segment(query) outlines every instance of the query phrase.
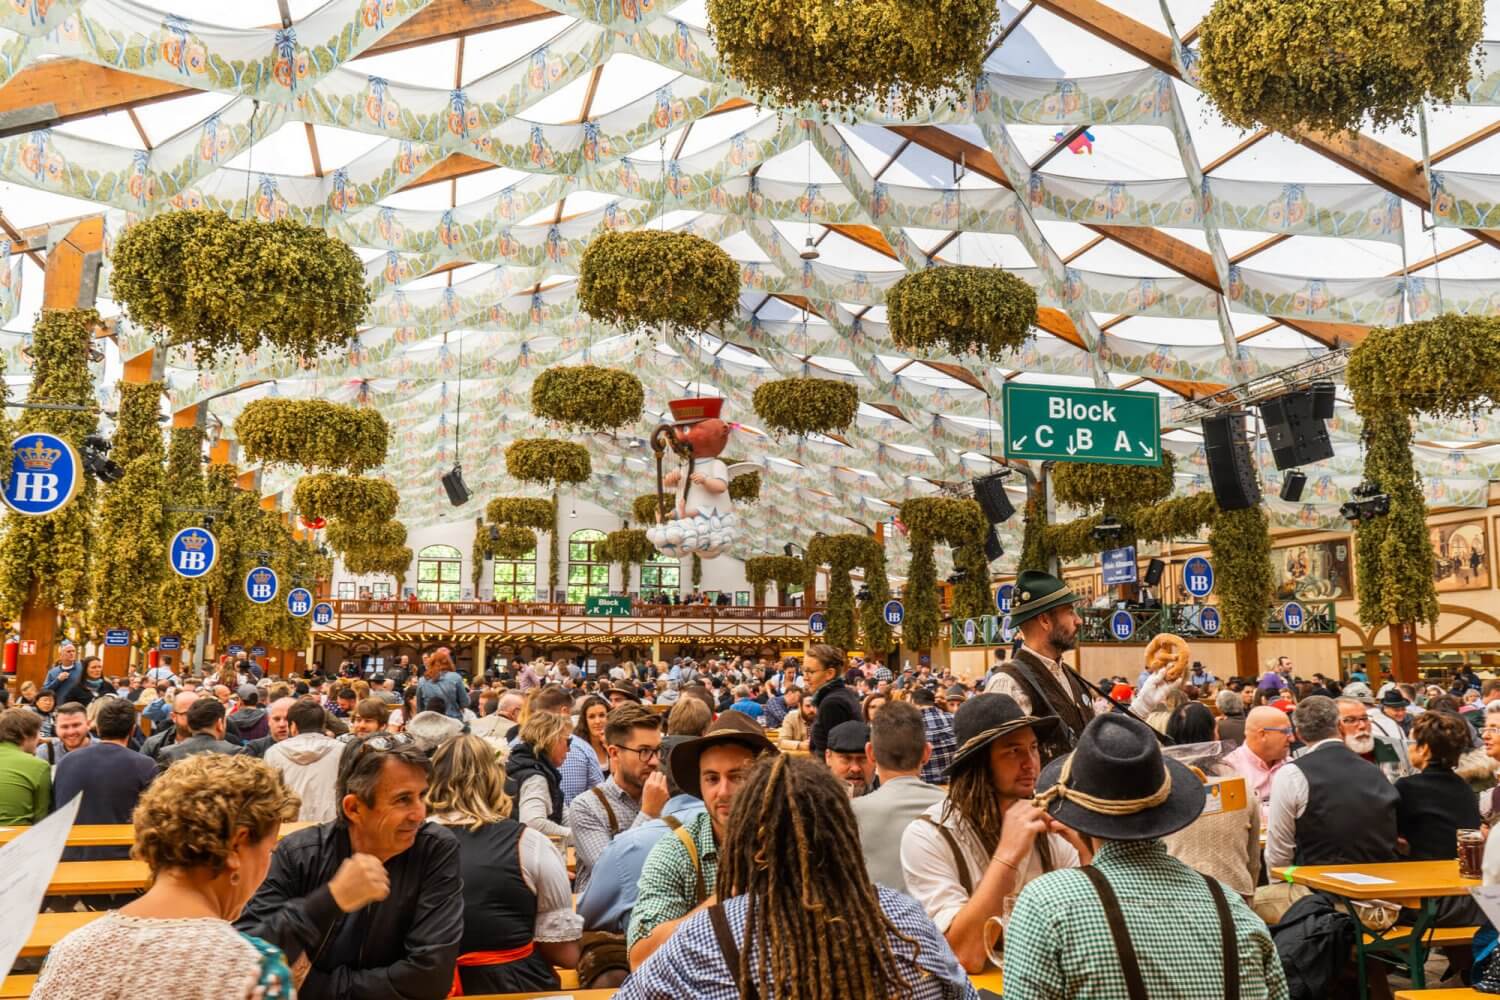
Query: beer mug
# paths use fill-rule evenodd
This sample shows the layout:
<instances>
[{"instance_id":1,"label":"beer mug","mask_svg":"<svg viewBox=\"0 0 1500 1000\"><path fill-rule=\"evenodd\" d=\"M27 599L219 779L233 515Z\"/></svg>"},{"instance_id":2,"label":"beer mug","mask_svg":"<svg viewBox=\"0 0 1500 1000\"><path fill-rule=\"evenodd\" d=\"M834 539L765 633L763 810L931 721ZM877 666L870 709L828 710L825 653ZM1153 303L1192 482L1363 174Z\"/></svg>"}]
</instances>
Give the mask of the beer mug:
<instances>
[{"instance_id":1,"label":"beer mug","mask_svg":"<svg viewBox=\"0 0 1500 1000\"><path fill-rule=\"evenodd\" d=\"M985 920L984 929L987 957L996 969L1003 969L1004 928L1009 925L1018 895L1012 894L1004 897L1002 901L1002 913L998 916L992 915Z\"/></svg>"},{"instance_id":2,"label":"beer mug","mask_svg":"<svg viewBox=\"0 0 1500 1000\"><path fill-rule=\"evenodd\" d=\"M1457 853L1460 877L1467 879L1481 879L1483 875L1482 866L1486 838L1480 829L1457 829Z\"/></svg>"}]
</instances>

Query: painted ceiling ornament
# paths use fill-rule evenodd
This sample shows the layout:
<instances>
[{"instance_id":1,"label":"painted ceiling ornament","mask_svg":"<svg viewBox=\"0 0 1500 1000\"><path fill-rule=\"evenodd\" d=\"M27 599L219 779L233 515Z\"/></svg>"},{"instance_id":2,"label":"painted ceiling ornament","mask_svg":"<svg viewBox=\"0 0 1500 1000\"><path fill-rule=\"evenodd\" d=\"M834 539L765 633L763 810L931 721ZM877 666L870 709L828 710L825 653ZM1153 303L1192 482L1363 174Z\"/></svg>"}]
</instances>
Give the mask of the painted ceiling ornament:
<instances>
[{"instance_id":1,"label":"painted ceiling ornament","mask_svg":"<svg viewBox=\"0 0 1500 1000\"><path fill-rule=\"evenodd\" d=\"M650 437L657 459L658 495L665 495L667 487L673 490L674 505L671 518L665 518L665 499L658 505L657 524L647 529L647 536L661 554L673 558L692 555L709 558L717 557L736 540L738 522L729 492L730 469L719 457L727 445L731 428L721 418L722 398L697 398L670 400L673 422L659 425ZM680 458L679 467L663 476L661 467L668 447Z\"/></svg>"}]
</instances>

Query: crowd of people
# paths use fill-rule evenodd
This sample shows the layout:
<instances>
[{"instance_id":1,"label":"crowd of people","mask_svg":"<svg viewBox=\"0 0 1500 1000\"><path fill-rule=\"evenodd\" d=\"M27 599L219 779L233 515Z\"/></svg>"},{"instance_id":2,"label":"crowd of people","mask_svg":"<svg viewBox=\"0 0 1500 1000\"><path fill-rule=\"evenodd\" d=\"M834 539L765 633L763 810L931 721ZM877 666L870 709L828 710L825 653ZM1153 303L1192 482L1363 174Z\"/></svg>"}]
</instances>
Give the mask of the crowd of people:
<instances>
[{"instance_id":1,"label":"crowd of people","mask_svg":"<svg viewBox=\"0 0 1500 1000\"><path fill-rule=\"evenodd\" d=\"M0 825L33 823L81 793L80 823L135 823L135 848L69 848L68 858L139 857L152 871L151 889L59 941L42 969L35 997L94 996L102 960L122 997L153 986L167 960L214 954L214 976L173 989L176 997L434 997L559 989L558 968L575 969L583 987L618 987L617 997L971 998L971 975L1002 963L1007 998L1292 997L1283 962L1307 962L1300 915L1327 900L1266 876L1269 867L1455 857L1457 830L1481 827L1500 807L1500 683L1461 672L1448 690L1298 676L1285 656L1258 678L1219 680L1200 664L1091 685L1064 664L1080 626L1073 594L1056 578L1028 572L1015 585L1019 649L967 684L922 661L898 669L815 644L803 656L626 662L592 673L573 660L516 662L466 677L443 647L375 674L348 662L331 676L267 677L251 657L226 658L211 675L104 678L98 662L65 645L42 690L20 691L0 715ZM1214 785L1243 778L1248 808L1204 810ZM1466 897L1440 909L1441 923L1493 930ZM1333 956L1319 994L1332 995L1345 956ZM1485 868L1500 881L1500 853Z\"/></svg>"}]
</instances>

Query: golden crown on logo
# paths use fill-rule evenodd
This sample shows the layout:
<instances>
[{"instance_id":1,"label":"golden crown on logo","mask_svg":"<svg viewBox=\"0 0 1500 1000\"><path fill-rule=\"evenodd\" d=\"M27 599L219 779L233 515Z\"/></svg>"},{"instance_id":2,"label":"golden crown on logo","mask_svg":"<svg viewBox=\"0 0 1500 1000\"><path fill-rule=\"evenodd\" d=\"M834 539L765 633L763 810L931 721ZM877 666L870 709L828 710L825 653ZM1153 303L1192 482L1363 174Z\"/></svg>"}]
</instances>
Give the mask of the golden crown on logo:
<instances>
[{"instance_id":1,"label":"golden crown on logo","mask_svg":"<svg viewBox=\"0 0 1500 1000\"><path fill-rule=\"evenodd\" d=\"M188 534L183 536L180 541L181 546L187 550L196 551L201 550L208 544L208 536L201 534Z\"/></svg>"},{"instance_id":2,"label":"golden crown on logo","mask_svg":"<svg viewBox=\"0 0 1500 1000\"><path fill-rule=\"evenodd\" d=\"M40 439L36 439L30 448L21 448L16 453L20 458L24 467L28 469L43 470L50 470L63 453L61 449L45 446Z\"/></svg>"},{"instance_id":3,"label":"golden crown on logo","mask_svg":"<svg viewBox=\"0 0 1500 1000\"><path fill-rule=\"evenodd\" d=\"M257 584L267 584L270 580L270 573L264 569L260 569L251 574L252 581Z\"/></svg>"}]
</instances>

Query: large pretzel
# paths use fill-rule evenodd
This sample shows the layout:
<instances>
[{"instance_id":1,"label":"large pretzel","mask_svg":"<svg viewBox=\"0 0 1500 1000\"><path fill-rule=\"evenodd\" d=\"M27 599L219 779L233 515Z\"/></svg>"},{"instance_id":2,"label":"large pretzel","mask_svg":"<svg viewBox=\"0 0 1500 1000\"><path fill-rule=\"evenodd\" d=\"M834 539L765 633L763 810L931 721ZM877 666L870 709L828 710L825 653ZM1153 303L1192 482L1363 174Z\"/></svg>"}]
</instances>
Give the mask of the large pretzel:
<instances>
[{"instance_id":1,"label":"large pretzel","mask_svg":"<svg viewBox=\"0 0 1500 1000\"><path fill-rule=\"evenodd\" d=\"M1146 663L1152 673L1166 667L1165 678L1168 682L1174 682L1184 675L1190 663L1190 651L1188 643L1182 638L1174 634L1160 633L1153 638L1147 646L1145 654Z\"/></svg>"}]
</instances>

